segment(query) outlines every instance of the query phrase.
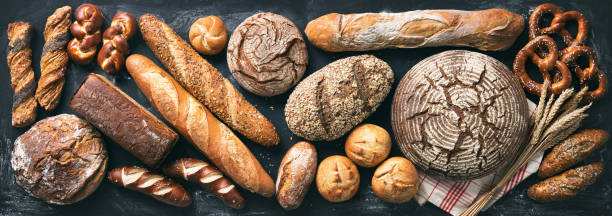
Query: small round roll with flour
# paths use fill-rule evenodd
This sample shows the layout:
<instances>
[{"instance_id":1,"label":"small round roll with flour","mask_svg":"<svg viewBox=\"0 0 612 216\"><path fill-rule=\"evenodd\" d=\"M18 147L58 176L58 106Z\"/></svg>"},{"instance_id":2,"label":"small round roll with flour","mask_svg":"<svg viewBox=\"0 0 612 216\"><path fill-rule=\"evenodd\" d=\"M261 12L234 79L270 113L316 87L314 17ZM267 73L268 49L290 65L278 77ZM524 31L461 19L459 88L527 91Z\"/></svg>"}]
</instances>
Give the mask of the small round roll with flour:
<instances>
[{"instance_id":1,"label":"small round roll with flour","mask_svg":"<svg viewBox=\"0 0 612 216\"><path fill-rule=\"evenodd\" d=\"M223 21L218 17L214 15L209 16L200 18L193 23L190 28L189 34L189 38L192 45L199 53L206 55L215 55L221 52L225 47L227 40L227 34L226 27Z\"/></svg>"},{"instance_id":2,"label":"small round roll with flour","mask_svg":"<svg viewBox=\"0 0 612 216\"><path fill-rule=\"evenodd\" d=\"M292 210L298 208L303 200L311 184L314 179L317 166L317 153L315 147L311 144L304 141L300 141L292 146L285 155L278 170L278 176L276 182L277 199L280 205L286 210Z\"/></svg>"}]
</instances>

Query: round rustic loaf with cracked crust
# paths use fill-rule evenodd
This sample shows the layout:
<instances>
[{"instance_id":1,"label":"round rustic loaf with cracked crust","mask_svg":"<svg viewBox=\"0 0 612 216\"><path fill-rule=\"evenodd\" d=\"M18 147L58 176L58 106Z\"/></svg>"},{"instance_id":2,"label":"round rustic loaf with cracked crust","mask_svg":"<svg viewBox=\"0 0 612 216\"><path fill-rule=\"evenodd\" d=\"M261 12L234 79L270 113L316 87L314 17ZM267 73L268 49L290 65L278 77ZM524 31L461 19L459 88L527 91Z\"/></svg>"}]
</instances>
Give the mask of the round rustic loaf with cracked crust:
<instances>
[{"instance_id":1,"label":"round rustic loaf with cracked crust","mask_svg":"<svg viewBox=\"0 0 612 216\"><path fill-rule=\"evenodd\" d=\"M229 41L227 51L227 58L228 66L232 74L240 85L247 90L255 94L262 96L273 96L281 94L297 84L305 72L308 61L308 56L305 43L300 31L293 22L282 16L272 13L266 12L264 13L258 13L246 19L238 26L232 34Z\"/></svg>"},{"instance_id":2,"label":"round rustic loaf with cracked crust","mask_svg":"<svg viewBox=\"0 0 612 216\"><path fill-rule=\"evenodd\" d=\"M38 122L22 135L16 139L13 148L11 162L17 184L24 188L26 192L49 203L56 204L71 204L81 200L93 193L98 187L103 179L107 164L108 156L101 135L87 122L73 115L63 114L47 118Z\"/></svg>"},{"instance_id":3,"label":"round rustic loaf with cracked crust","mask_svg":"<svg viewBox=\"0 0 612 216\"><path fill-rule=\"evenodd\" d=\"M285 109L285 118L290 130L296 135L312 141L327 140L335 140L345 134L375 111L390 91L393 80L393 73L390 67L386 62L371 55L359 55L338 60L331 63L309 76L299 83L289 97Z\"/></svg>"},{"instance_id":4,"label":"round rustic loaf with cracked crust","mask_svg":"<svg viewBox=\"0 0 612 216\"><path fill-rule=\"evenodd\" d=\"M391 115L393 132L400 148L407 158L426 173L443 177L453 180L464 180L477 178L492 173L516 155L528 136L528 109L526 97L518 80L504 64L489 56L471 51L455 50L440 53L427 58L416 65L404 76L398 86L393 99Z\"/></svg>"}]
</instances>

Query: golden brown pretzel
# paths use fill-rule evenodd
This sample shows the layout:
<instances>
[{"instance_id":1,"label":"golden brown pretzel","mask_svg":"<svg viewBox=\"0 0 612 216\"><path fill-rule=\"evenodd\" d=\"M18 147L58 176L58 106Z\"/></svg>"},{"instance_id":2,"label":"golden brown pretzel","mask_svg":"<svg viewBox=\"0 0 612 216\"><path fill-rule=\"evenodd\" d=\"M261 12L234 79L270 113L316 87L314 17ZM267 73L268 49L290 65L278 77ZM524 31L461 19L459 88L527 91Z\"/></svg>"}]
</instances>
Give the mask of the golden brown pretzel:
<instances>
[{"instance_id":1,"label":"golden brown pretzel","mask_svg":"<svg viewBox=\"0 0 612 216\"><path fill-rule=\"evenodd\" d=\"M100 42L102 37L101 31L101 27L104 19L99 8L91 4L84 4L75 9L75 21L71 24L70 29L71 32L74 37L68 44L67 48L70 59L74 62L82 65L91 63L96 54L97 46Z\"/></svg>"},{"instance_id":2,"label":"golden brown pretzel","mask_svg":"<svg viewBox=\"0 0 612 216\"><path fill-rule=\"evenodd\" d=\"M557 6L553 4L547 3L536 7L530 17L529 22L529 37L531 41L538 36L545 35L559 34L568 47L561 51L561 55L567 52L569 48L583 45L587 38L588 34L588 26L587 21L583 14L577 11L572 11L564 12ZM575 38L564 28L568 20L576 20L578 24L578 31ZM552 14L554 17L549 27L541 28L539 26L539 22L544 14Z\"/></svg>"},{"instance_id":3,"label":"golden brown pretzel","mask_svg":"<svg viewBox=\"0 0 612 216\"><path fill-rule=\"evenodd\" d=\"M129 52L129 46L127 42L135 33L137 29L136 19L130 14L126 12L118 12L114 17L111 24L108 29L106 29L103 35L103 45L98 55L97 59L98 63L103 70L108 73L113 73L123 69L125 62L125 57Z\"/></svg>"},{"instance_id":4,"label":"golden brown pretzel","mask_svg":"<svg viewBox=\"0 0 612 216\"><path fill-rule=\"evenodd\" d=\"M531 94L540 95L542 91L543 85L532 80L527 73L525 66L527 58L530 57L533 63L536 64L544 80L547 80L553 84L549 87L552 94L558 94L570 86L572 82L571 73L566 64L558 60L558 51L553 39L548 36L544 35L543 36L539 36L532 40L524 47L519 51L514 61L513 68L514 73L519 79L524 88ZM555 68L561 73L561 79L553 82L551 80L549 72L554 69ZM541 47L546 45L548 51L543 59L536 53L536 49Z\"/></svg>"},{"instance_id":5,"label":"golden brown pretzel","mask_svg":"<svg viewBox=\"0 0 612 216\"><path fill-rule=\"evenodd\" d=\"M598 66L595 52L592 48L584 46L577 46L575 47L567 47L568 51L562 56L560 60L573 69L575 74L578 76L581 87L585 87L588 85L588 81L595 79L599 80L597 89L590 91L586 92L582 102L589 102L600 99L606 94L607 90L607 77L605 73L598 68ZM582 69L575 61L582 56L588 57L589 63L589 67Z\"/></svg>"}]
</instances>

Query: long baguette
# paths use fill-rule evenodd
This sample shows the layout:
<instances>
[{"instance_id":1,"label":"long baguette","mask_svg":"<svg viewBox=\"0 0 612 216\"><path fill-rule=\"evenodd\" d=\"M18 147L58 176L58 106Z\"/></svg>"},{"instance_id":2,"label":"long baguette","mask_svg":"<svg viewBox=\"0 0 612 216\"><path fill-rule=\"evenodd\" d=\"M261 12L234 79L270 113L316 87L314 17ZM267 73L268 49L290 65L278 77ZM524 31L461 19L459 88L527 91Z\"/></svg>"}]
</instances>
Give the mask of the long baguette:
<instances>
[{"instance_id":1,"label":"long baguette","mask_svg":"<svg viewBox=\"0 0 612 216\"><path fill-rule=\"evenodd\" d=\"M140 17L139 24L143 38L155 55L183 87L195 96L199 101L203 103L218 117L229 126L249 139L265 146L270 146L278 144L279 138L275 128L269 120L264 116L239 93L228 79L224 78L211 64L204 59L186 42L171 29L167 24L150 14L145 14Z\"/></svg>"},{"instance_id":2,"label":"long baguette","mask_svg":"<svg viewBox=\"0 0 612 216\"><path fill-rule=\"evenodd\" d=\"M465 46L487 51L504 50L509 48L524 29L524 21L522 16L502 9L490 9L479 11L444 10L422 10L399 13L376 13L342 14L333 13L322 16L309 22L304 31L312 44L326 51L333 52L374 50L388 48L407 48L445 46Z\"/></svg>"},{"instance_id":3,"label":"long baguette","mask_svg":"<svg viewBox=\"0 0 612 216\"><path fill-rule=\"evenodd\" d=\"M145 56L135 54L128 57L126 64L128 71L138 86L156 110L188 140L216 165L219 169L231 178L242 187L266 197L274 196L275 190L273 181L250 151L227 126L215 118L212 113L168 74Z\"/></svg>"}]
</instances>

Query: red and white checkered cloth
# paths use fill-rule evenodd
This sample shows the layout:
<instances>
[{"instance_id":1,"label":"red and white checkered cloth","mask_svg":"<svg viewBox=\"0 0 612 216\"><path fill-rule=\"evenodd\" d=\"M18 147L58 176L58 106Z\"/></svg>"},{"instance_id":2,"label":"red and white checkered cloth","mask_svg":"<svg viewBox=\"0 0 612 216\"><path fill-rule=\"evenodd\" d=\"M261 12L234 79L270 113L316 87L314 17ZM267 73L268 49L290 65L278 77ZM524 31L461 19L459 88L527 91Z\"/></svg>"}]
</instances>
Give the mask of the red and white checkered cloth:
<instances>
[{"instance_id":1,"label":"red and white checkered cloth","mask_svg":"<svg viewBox=\"0 0 612 216\"><path fill-rule=\"evenodd\" d=\"M494 173L478 179L463 181L451 181L419 172L420 187L415 197L415 199L419 205L424 205L427 201L437 206L441 209L453 215L459 215L465 211L479 195L491 189L503 177L510 164ZM537 171L542 160L544 152L540 152L525 165L506 185L503 190L499 191L496 196L483 210L485 210L514 187L526 178ZM528 101L530 111L533 112L536 106L533 102Z\"/></svg>"}]
</instances>

